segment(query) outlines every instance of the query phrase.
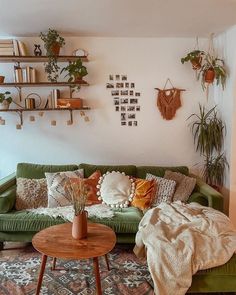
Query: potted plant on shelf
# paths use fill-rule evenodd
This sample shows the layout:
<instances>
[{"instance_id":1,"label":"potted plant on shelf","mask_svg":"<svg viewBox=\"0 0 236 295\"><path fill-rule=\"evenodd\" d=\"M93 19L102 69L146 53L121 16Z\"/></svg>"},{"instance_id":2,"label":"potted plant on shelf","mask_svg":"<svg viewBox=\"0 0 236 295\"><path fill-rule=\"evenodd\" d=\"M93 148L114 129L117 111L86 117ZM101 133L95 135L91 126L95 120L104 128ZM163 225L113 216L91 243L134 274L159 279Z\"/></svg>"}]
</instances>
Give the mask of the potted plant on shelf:
<instances>
[{"instance_id":1,"label":"potted plant on shelf","mask_svg":"<svg viewBox=\"0 0 236 295\"><path fill-rule=\"evenodd\" d=\"M208 53L209 54L206 54L202 65L197 77L198 77L199 80L201 77L201 81L203 89L207 88L206 87L206 83L210 84L214 82L215 78L218 86L220 83L221 85L224 90L227 76L227 73L224 65L224 61L223 60L213 56Z\"/></svg>"},{"instance_id":2,"label":"potted plant on shelf","mask_svg":"<svg viewBox=\"0 0 236 295\"><path fill-rule=\"evenodd\" d=\"M79 83L82 79L82 78L88 74L87 69L83 64L81 59L79 57L77 60L70 63L65 67L61 70L61 73L65 71L67 73L65 77L69 76L68 81L68 82L72 82ZM79 84L77 87L76 85L77 90L81 89L80 88Z\"/></svg>"},{"instance_id":3,"label":"potted plant on shelf","mask_svg":"<svg viewBox=\"0 0 236 295\"><path fill-rule=\"evenodd\" d=\"M48 32L44 33L40 32L40 38L43 40L45 49L46 49L46 55L47 55L49 59L47 63L45 63L45 71L47 74L48 80L52 82L57 82L58 76L58 72L60 68L57 63L57 58L59 54L60 50L60 48L64 46L65 45L65 41L63 37L61 37L57 31L49 28Z\"/></svg>"},{"instance_id":4,"label":"potted plant on shelf","mask_svg":"<svg viewBox=\"0 0 236 295\"><path fill-rule=\"evenodd\" d=\"M190 52L185 56L186 57L181 58L181 63L184 64L186 62L191 62L193 70L199 70L201 68L202 60L202 59L205 54L205 52L200 50L194 50Z\"/></svg>"},{"instance_id":5,"label":"potted plant on shelf","mask_svg":"<svg viewBox=\"0 0 236 295\"><path fill-rule=\"evenodd\" d=\"M9 109L9 106L12 101L12 97L8 96L10 95L10 92L8 91L4 93L0 93L0 109L5 110Z\"/></svg>"},{"instance_id":6,"label":"potted plant on shelf","mask_svg":"<svg viewBox=\"0 0 236 295\"><path fill-rule=\"evenodd\" d=\"M200 155L204 156L204 160L202 172L204 178L207 183L218 190L222 187L224 180L226 168L229 166L225 155L222 151L224 142L224 138L226 130L223 121L219 118L216 110L216 106L211 109L207 112L204 106L199 105L199 114L193 113L188 119L194 117L195 119L191 124L191 129L194 139L194 143L196 146L196 151L200 151Z\"/></svg>"}]
</instances>

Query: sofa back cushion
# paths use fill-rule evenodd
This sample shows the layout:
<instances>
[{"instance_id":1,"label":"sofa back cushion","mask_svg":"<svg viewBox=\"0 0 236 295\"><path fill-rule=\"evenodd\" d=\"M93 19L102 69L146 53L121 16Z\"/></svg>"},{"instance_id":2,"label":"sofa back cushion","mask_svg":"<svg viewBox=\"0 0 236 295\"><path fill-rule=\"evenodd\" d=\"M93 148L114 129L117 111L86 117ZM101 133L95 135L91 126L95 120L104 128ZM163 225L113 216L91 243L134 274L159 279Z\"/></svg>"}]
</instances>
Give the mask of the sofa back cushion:
<instances>
[{"instance_id":1,"label":"sofa back cushion","mask_svg":"<svg viewBox=\"0 0 236 295\"><path fill-rule=\"evenodd\" d=\"M165 171L168 170L176 172L179 172L185 175L189 175L189 171L188 167L184 166L165 167L160 166L141 166L137 167L137 172L136 176L139 178L143 178L144 179L146 178L146 174L149 173L156 176L163 177L164 177Z\"/></svg>"},{"instance_id":2,"label":"sofa back cushion","mask_svg":"<svg viewBox=\"0 0 236 295\"><path fill-rule=\"evenodd\" d=\"M76 165L46 165L27 163L18 163L17 168L16 174L16 178L23 177L21 178L25 178L36 179L45 178L45 172L52 173L66 171L73 171L78 169L78 166Z\"/></svg>"},{"instance_id":3,"label":"sofa back cushion","mask_svg":"<svg viewBox=\"0 0 236 295\"><path fill-rule=\"evenodd\" d=\"M94 165L82 163L79 166L80 169L84 169L84 177L88 177L93 173L98 170L102 173L100 174L104 174L109 171L109 172L116 171L123 172L127 175L136 177L136 166L132 165Z\"/></svg>"}]
</instances>

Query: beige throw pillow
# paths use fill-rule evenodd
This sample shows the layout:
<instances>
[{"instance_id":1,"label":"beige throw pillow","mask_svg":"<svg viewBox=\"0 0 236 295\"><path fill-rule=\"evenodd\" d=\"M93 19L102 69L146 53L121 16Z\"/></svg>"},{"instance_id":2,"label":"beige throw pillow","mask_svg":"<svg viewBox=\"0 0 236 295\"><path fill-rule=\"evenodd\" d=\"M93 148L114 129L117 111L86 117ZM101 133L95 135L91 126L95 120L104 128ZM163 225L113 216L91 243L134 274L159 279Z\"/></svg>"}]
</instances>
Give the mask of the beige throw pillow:
<instances>
[{"instance_id":1,"label":"beige throw pillow","mask_svg":"<svg viewBox=\"0 0 236 295\"><path fill-rule=\"evenodd\" d=\"M16 210L33 209L31 208L47 207L48 198L47 193L47 183L45 178L41 179L33 179L21 178L17 178L16 202L15 205Z\"/></svg>"},{"instance_id":2,"label":"beige throw pillow","mask_svg":"<svg viewBox=\"0 0 236 295\"><path fill-rule=\"evenodd\" d=\"M83 178L83 169L78 169L80 170L62 172L50 173L45 173L48 189L48 206L49 208L53 208L67 206L72 204L72 201L70 197L65 191L65 185L66 181L70 178L79 178L77 177Z\"/></svg>"},{"instance_id":3,"label":"beige throw pillow","mask_svg":"<svg viewBox=\"0 0 236 295\"><path fill-rule=\"evenodd\" d=\"M166 170L164 177L164 178L175 181L177 185L176 186L176 190L173 197L173 201L175 201L179 200L186 203L193 190L196 184L196 180L197 179L186 176L183 174L177 172L167 171Z\"/></svg>"},{"instance_id":4,"label":"beige throw pillow","mask_svg":"<svg viewBox=\"0 0 236 295\"><path fill-rule=\"evenodd\" d=\"M176 183L175 181L166 179L161 177L156 176L149 173L146 174L146 179L149 180L154 180L156 181L158 186L158 190L156 192L155 197L152 203L152 207L154 207L158 205L163 202L171 202L175 191Z\"/></svg>"}]
</instances>

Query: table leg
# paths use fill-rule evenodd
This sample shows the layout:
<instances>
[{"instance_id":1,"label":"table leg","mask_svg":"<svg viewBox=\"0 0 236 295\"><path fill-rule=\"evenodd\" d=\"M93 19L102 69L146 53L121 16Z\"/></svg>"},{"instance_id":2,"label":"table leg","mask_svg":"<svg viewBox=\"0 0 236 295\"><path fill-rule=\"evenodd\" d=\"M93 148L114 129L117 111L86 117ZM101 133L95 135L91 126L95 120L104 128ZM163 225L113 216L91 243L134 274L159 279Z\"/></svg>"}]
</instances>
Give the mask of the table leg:
<instances>
[{"instance_id":1,"label":"table leg","mask_svg":"<svg viewBox=\"0 0 236 295\"><path fill-rule=\"evenodd\" d=\"M99 268L98 257L94 257L93 260L94 273L95 275L96 281L96 285L97 295L102 295L101 284L100 275Z\"/></svg>"},{"instance_id":2,"label":"table leg","mask_svg":"<svg viewBox=\"0 0 236 295\"><path fill-rule=\"evenodd\" d=\"M53 256L53 260L51 270L55 270L56 264L56 259L58 258L54 257Z\"/></svg>"},{"instance_id":3,"label":"table leg","mask_svg":"<svg viewBox=\"0 0 236 295\"><path fill-rule=\"evenodd\" d=\"M39 295L42 283L44 272L47 260L47 255L44 255L43 253L42 257L40 271L38 281L36 292L36 295Z\"/></svg>"},{"instance_id":4,"label":"table leg","mask_svg":"<svg viewBox=\"0 0 236 295\"><path fill-rule=\"evenodd\" d=\"M103 255L105 256L105 259L108 271L110 271L109 261L108 258L107 254Z\"/></svg>"}]
</instances>

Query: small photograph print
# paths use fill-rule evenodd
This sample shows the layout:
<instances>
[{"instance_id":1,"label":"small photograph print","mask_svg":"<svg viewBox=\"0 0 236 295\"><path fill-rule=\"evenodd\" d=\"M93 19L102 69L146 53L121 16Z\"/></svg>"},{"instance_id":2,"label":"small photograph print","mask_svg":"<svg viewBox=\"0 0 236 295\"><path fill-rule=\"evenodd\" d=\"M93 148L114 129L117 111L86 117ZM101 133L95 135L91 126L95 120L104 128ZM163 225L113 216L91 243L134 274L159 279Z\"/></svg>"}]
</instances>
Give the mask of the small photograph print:
<instances>
[{"instance_id":1,"label":"small photograph print","mask_svg":"<svg viewBox=\"0 0 236 295\"><path fill-rule=\"evenodd\" d=\"M119 95L119 90L112 90L111 92L112 96L116 96Z\"/></svg>"},{"instance_id":2,"label":"small photograph print","mask_svg":"<svg viewBox=\"0 0 236 295\"><path fill-rule=\"evenodd\" d=\"M126 113L121 113L121 121L125 121L126 119Z\"/></svg>"},{"instance_id":3,"label":"small photograph print","mask_svg":"<svg viewBox=\"0 0 236 295\"><path fill-rule=\"evenodd\" d=\"M128 126L132 126L132 121L128 121Z\"/></svg>"},{"instance_id":4,"label":"small photograph print","mask_svg":"<svg viewBox=\"0 0 236 295\"><path fill-rule=\"evenodd\" d=\"M121 126L126 126L126 121L121 121Z\"/></svg>"},{"instance_id":5,"label":"small photograph print","mask_svg":"<svg viewBox=\"0 0 236 295\"><path fill-rule=\"evenodd\" d=\"M121 95L126 96L128 95L128 90L121 90Z\"/></svg>"},{"instance_id":6,"label":"small photograph print","mask_svg":"<svg viewBox=\"0 0 236 295\"><path fill-rule=\"evenodd\" d=\"M138 126L138 122L137 121L133 121L133 126Z\"/></svg>"},{"instance_id":7,"label":"small photograph print","mask_svg":"<svg viewBox=\"0 0 236 295\"><path fill-rule=\"evenodd\" d=\"M120 79L120 75L116 74L118 75L115 75L116 79L116 81L119 81Z\"/></svg>"},{"instance_id":8,"label":"small photograph print","mask_svg":"<svg viewBox=\"0 0 236 295\"><path fill-rule=\"evenodd\" d=\"M138 103L138 99L131 98L130 100L130 104L137 104Z\"/></svg>"},{"instance_id":9,"label":"small photograph print","mask_svg":"<svg viewBox=\"0 0 236 295\"><path fill-rule=\"evenodd\" d=\"M120 102L122 103L120 104L128 104L128 98L121 98Z\"/></svg>"},{"instance_id":10,"label":"small photograph print","mask_svg":"<svg viewBox=\"0 0 236 295\"><path fill-rule=\"evenodd\" d=\"M135 88L135 83L130 83L130 88Z\"/></svg>"},{"instance_id":11,"label":"small photograph print","mask_svg":"<svg viewBox=\"0 0 236 295\"><path fill-rule=\"evenodd\" d=\"M136 111L140 111L140 106L136 106Z\"/></svg>"},{"instance_id":12,"label":"small photograph print","mask_svg":"<svg viewBox=\"0 0 236 295\"><path fill-rule=\"evenodd\" d=\"M109 78L109 80L112 81L114 80L113 74L112 76L110 73Z\"/></svg>"},{"instance_id":13,"label":"small photograph print","mask_svg":"<svg viewBox=\"0 0 236 295\"><path fill-rule=\"evenodd\" d=\"M122 75L121 78L122 81L127 81L127 75Z\"/></svg>"},{"instance_id":14,"label":"small photograph print","mask_svg":"<svg viewBox=\"0 0 236 295\"><path fill-rule=\"evenodd\" d=\"M121 106L120 109L123 113L124 112L126 111L126 106Z\"/></svg>"},{"instance_id":15,"label":"small photograph print","mask_svg":"<svg viewBox=\"0 0 236 295\"><path fill-rule=\"evenodd\" d=\"M106 86L107 90L109 88L114 88L114 84L112 83L107 83Z\"/></svg>"},{"instance_id":16,"label":"small photograph print","mask_svg":"<svg viewBox=\"0 0 236 295\"><path fill-rule=\"evenodd\" d=\"M127 81L125 84L125 88L129 88L129 83Z\"/></svg>"},{"instance_id":17,"label":"small photograph print","mask_svg":"<svg viewBox=\"0 0 236 295\"><path fill-rule=\"evenodd\" d=\"M119 106L116 106L115 109L115 111L119 112Z\"/></svg>"},{"instance_id":18,"label":"small photograph print","mask_svg":"<svg viewBox=\"0 0 236 295\"><path fill-rule=\"evenodd\" d=\"M135 111L135 106L128 106L127 109L127 111Z\"/></svg>"},{"instance_id":19,"label":"small photograph print","mask_svg":"<svg viewBox=\"0 0 236 295\"><path fill-rule=\"evenodd\" d=\"M116 106L120 104L119 98L114 98L114 105Z\"/></svg>"},{"instance_id":20,"label":"small photograph print","mask_svg":"<svg viewBox=\"0 0 236 295\"><path fill-rule=\"evenodd\" d=\"M140 97L140 92L135 92L135 96L138 97Z\"/></svg>"},{"instance_id":21,"label":"small photograph print","mask_svg":"<svg viewBox=\"0 0 236 295\"><path fill-rule=\"evenodd\" d=\"M116 83L116 88L123 88L124 87L124 83Z\"/></svg>"},{"instance_id":22,"label":"small photograph print","mask_svg":"<svg viewBox=\"0 0 236 295\"><path fill-rule=\"evenodd\" d=\"M134 91L132 90L130 90L129 93L130 96L133 96L134 95Z\"/></svg>"},{"instance_id":23,"label":"small photograph print","mask_svg":"<svg viewBox=\"0 0 236 295\"><path fill-rule=\"evenodd\" d=\"M128 114L128 119L135 119L136 117L136 115L134 114Z\"/></svg>"}]
</instances>

